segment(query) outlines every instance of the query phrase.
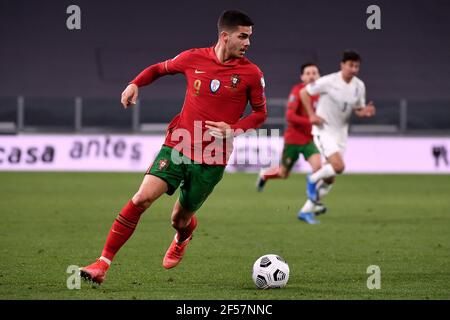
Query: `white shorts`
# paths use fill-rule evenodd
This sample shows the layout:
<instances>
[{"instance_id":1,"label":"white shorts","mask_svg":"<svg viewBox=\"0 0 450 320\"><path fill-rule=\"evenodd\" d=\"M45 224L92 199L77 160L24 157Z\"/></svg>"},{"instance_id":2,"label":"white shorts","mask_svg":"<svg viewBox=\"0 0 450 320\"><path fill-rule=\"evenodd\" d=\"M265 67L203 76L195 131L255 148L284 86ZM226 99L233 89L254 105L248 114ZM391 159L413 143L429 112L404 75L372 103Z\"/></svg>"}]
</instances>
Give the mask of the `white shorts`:
<instances>
[{"instance_id":1,"label":"white shorts","mask_svg":"<svg viewBox=\"0 0 450 320\"><path fill-rule=\"evenodd\" d=\"M314 134L314 142L322 155L327 158L338 151L343 157L346 147L346 139L340 139L333 135L325 133Z\"/></svg>"}]
</instances>

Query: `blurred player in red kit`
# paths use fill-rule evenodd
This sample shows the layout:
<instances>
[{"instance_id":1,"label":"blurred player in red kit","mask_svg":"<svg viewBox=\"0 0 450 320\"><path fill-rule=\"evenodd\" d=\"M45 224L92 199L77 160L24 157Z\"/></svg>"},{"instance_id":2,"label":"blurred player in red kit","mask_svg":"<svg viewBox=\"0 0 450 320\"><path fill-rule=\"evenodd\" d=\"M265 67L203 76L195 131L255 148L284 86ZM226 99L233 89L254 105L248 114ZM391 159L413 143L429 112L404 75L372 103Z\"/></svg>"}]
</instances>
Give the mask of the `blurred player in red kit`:
<instances>
[{"instance_id":1,"label":"blurred player in red kit","mask_svg":"<svg viewBox=\"0 0 450 320\"><path fill-rule=\"evenodd\" d=\"M306 63L301 66L300 78L301 82L293 86L289 95L286 114L287 128L284 134L284 145L281 162L280 166L270 168L261 170L257 182L257 188L259 192L262 192L267 181L271 179L287 179L293 167L301 154L310 165L313 172L319 170L321 166L321 158L320 153L315 144L311 133L312 127L309 117L305 110L299 95L301 89L318 79L320 75L318 66L313 63ZM308 223L313 224L318 222L315 218L315 214L324 213L326 209L321 203L308 199L298 214L299 219ZM311 96L311 103L315 106L318 100L319 96Z\"/></svg>"}]
</instances>

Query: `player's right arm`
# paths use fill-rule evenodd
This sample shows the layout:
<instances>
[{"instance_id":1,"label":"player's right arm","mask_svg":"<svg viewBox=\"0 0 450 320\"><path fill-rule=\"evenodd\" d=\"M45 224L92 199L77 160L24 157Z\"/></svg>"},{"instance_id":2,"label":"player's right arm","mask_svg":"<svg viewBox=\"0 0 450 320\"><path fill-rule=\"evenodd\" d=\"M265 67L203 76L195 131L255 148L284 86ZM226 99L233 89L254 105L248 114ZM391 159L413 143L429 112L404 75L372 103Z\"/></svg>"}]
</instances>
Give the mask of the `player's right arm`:
<instances>
[{"instance_id":1,"label":"player's right arm","mask_svg":"<svg viewBox=\"0 0 450 320\"><path fill-rule=\"evenodd\" d=\"M185 69L188 64L187 60L189 56L192 51L192 49L183 52L171 59L150 66L145 69L134 79L133 79L122 93L121 102L124 107L125 108L136 103L138 96L138 88L144 86L151 84L154 81L162 76L169 74L184 73Z\"/></svg>"},{"instance_id":2,"label":"player's right arm","mask_svg":"<svg viewBox=\"0 0 450 320\"><path fill-rule=\"evenodd\" d=\"M314 125L322 125L325 121L324 119L317 115L316 114L312 106L311 97L306 88L307 87L305 87L300 90L300 95L302 103L309 117L309 121Z\"/></svg>"},{"instance_id":3,"label":"player's right arm","mask_svg":"<svg viewBox=\"0 0 450 320\"><path fill-rule=\"evenodd\" d=\"M316 114L312 106L311 96L323 94L327 92L328 88L329 80L329 76L324 76L313 82L309 84L305 87L300 90L300 97L307 113L309 117L310 122L314 125L318 125L319 126L326 122L325 120Z\"/></svg>"},{"instance_id":4,"label":"player's right arm","mask_svg":"<svg viewBox=\"0 0 450 320\"><path fill-rule=\"evenodd\" d=\"M131 105L135 105L137 100L138 94L138 86L132 83L130 83L125 89L122 93L121 98L121 102L124 108L126 108L130 106Z\"/></svg>"}]
</instances>

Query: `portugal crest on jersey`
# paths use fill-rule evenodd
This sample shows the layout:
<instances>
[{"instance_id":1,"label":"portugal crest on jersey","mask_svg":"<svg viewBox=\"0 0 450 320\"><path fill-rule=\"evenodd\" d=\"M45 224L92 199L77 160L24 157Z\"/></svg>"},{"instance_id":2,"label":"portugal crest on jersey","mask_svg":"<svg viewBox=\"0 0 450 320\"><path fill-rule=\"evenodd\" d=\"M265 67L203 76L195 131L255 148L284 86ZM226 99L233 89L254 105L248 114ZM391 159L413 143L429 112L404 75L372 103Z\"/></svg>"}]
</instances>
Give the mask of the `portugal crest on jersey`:
<instances>
[{"instance_id":1,"label":"portugal crest on jersey","mask_svg":"<svg viewBox=\"0 0 450 320\"><path fill-rule=\"evenodd\" d=\"M168 167L169 163L169 160L167 159L162 159L159 161L158 168L159 171L164 170Z\"/></svg>"},{"instance_id":2,"label":"portugal crest on jersey","mask_svg":"<svg viewBox=\"0 0 450 320\"><path fill-rule=\"evenodd\" d=\"M240 82L241 81L239 75L235 74L234 73L231 77L231 84L232 88L236 88L237 86Z\"/></svg>"},{"instance_id":3,"label":"portugal crest on jersey","mask_svg":"<svg viewBox=\"0 0 450 320\"><path fill-rule=\"evenodd\" d=\"M211 92L215 93L216 92L217 92L220 87L220 81L216 79L212 79L214 80L211 80L210 87Z\"/></svg>"}]
</instances>

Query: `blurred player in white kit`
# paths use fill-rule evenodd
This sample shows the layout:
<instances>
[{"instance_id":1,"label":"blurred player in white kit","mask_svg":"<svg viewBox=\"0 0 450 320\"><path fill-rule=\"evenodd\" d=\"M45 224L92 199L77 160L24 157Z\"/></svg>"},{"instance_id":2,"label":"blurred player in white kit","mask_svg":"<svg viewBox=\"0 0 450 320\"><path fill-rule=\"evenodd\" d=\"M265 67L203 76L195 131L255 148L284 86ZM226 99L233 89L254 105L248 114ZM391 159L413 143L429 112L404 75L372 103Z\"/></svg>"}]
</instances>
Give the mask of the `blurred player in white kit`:
<instances>
[{"instance_id":1,"label":"blurred player in white kit","mask_svg":"<svg viewBox=\"0 0 450 320\"><path fill-rule=\"evenodd\" d=\"M312 205L329 192L335 176L342 173L346 169L343 157L346 147L350 117L353 111L359 117L371 117L375 115L375 105L370 101L366 106L365 94L366 90L363 81L356 77L360 69L361 59L358 53L352 50L348 50L343 52L339 71L322 77L300 90L301 100L309 116L310 121L313 125L312 133L316 145L327 161L322 168L307 177L307 193ZM310 96L320 95L316 110L312 108ZM301 210L306 212L308 207Z\"/></svg>"}]
</instances>

